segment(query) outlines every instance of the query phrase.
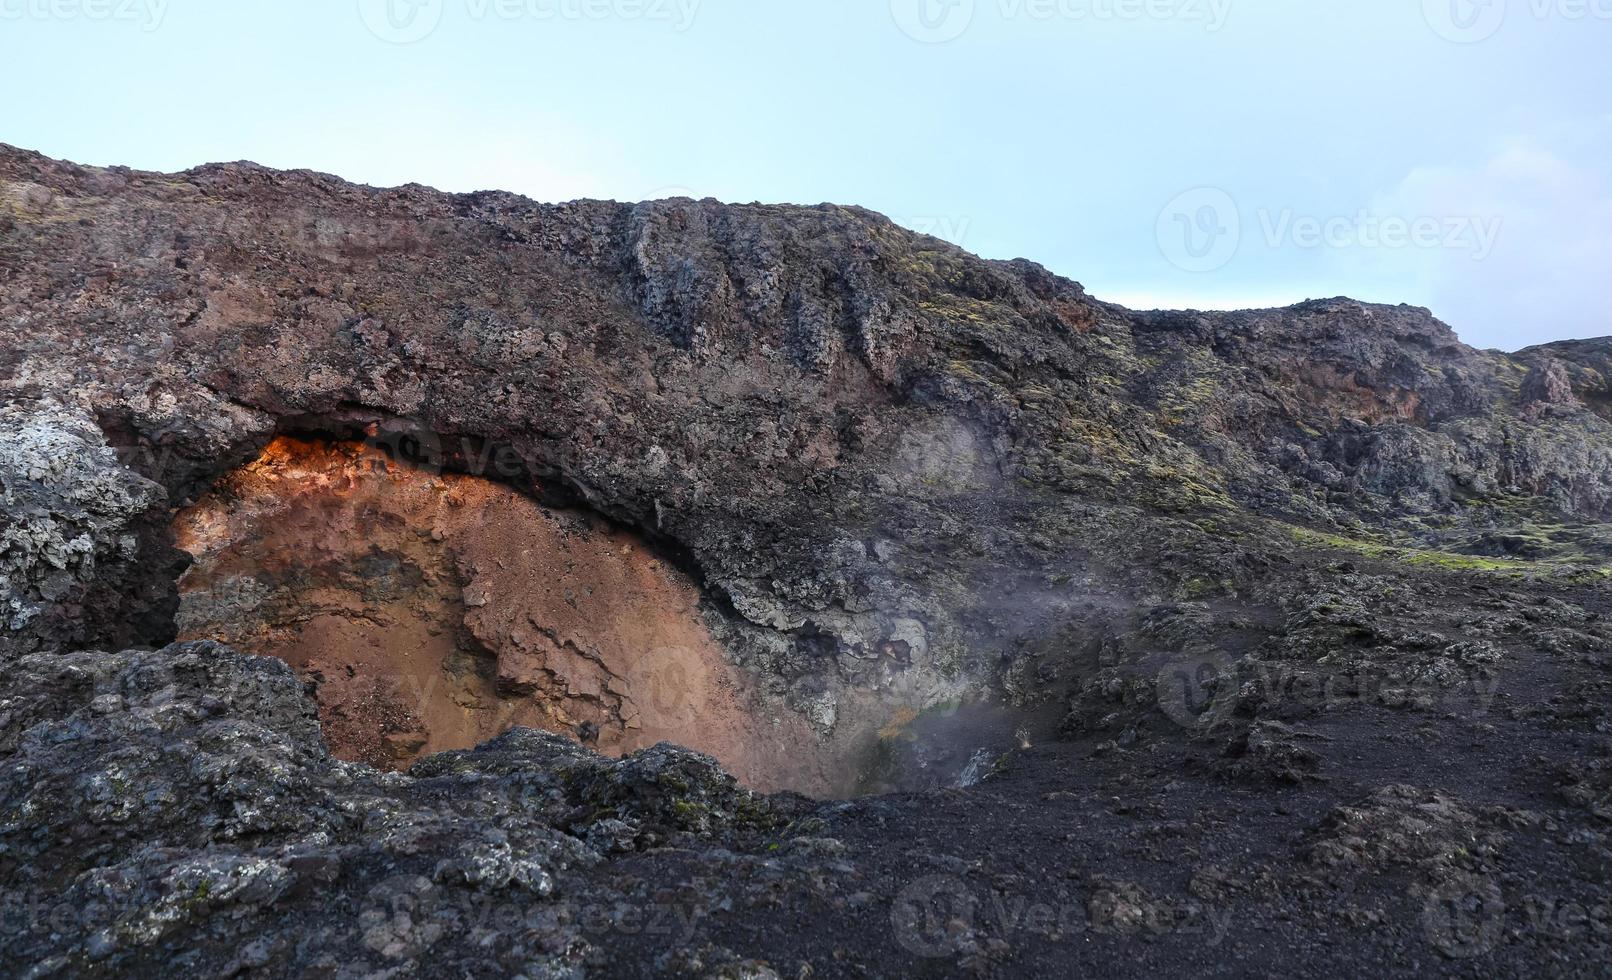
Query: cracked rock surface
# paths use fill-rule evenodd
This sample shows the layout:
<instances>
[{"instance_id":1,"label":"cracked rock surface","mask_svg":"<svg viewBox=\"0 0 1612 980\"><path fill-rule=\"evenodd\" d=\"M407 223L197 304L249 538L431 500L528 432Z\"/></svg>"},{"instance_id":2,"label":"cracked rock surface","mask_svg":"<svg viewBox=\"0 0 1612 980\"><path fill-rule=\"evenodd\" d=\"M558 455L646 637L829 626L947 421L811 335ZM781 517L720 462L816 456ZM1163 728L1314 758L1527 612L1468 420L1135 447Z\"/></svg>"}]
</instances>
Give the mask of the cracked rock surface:
<instances>
[{"instance_id":1,"label":"cracked rock surface","mask_svg":"<svg viewBox=\"0 0 1612 980\"><path fill-rule=\"evenodd\" d=\"M809 723L778 700L769 705L726 658L700 615L698 588L632 537L579 513L541 507L510 488L476 477L423 472L362 443L332 444L282 438L176 519L177 543L197 559L181 581L180 631L183 639L216 639L285 660L314 686L326 737L339 757L395 769L446 749L471 748L513 727L535 727L580 737L615 756L670 740L714 755L751 787L828 793L854 790L840 775L833 738L820 742Z\"/></svg>"},{"instance_id":2,"label":"cracked rock surface","mask_svg":"<svg viewBox=\"0 0 1612 980\"><path fill-rule=\"evenodd\" d=\"M459 976L1604 975L1612 911L1611 341L1565 341L1511 354L1470 349L1428 311L1334 299L1240 313L1129 312L1028 261L987 262L862 210L692 202L538 204L509 194L361 188L324 175L226 163L170 175L79 166L0 146L0 974L23 976ZM376 523L379 563L297 536L327 501L256 524L239 481L290 441L345 446L445 486L468 478L500 506L571 515L662 564L682 623L761 710L745 783L691 748L632 741L600 675L601 711L476 730L446 753L404 723L382 756L345 750L329 674L365 665L360 637L334 630L310 652L309 615L352 604L393 617L386 569L431 570L402 602L453 607L442 636L376 650L472 658L489 691L591 694L587 664L640 662L642 636L608 629L610 601L518 611L465 521L426 555L431 528ZM854 771L822 798L756 792L779 767L839 745L857 749ZM541 532L539 558L603 568L587 536Z\"/></svg>"}]
</instances>

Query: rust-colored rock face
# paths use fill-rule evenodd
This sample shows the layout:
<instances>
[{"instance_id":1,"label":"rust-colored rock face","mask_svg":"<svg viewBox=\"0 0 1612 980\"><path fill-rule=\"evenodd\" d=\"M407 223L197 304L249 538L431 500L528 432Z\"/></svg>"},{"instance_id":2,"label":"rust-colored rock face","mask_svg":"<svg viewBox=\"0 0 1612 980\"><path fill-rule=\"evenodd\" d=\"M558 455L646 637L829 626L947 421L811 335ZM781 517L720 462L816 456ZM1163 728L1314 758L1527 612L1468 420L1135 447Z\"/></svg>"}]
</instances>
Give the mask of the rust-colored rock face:
<instances>
[{"instance_id":1,"label":"rust-colored rock face","mask_svg":"<svg viewBox=\"0 0 1612 980\"><path fill-rule=\"evenodd\" d=\"M427 754L475 746L515 726L540 728L583 738L613 756L669 740L711 753L753 786L823 790L829 777L792 747L789 761L776 746L813 741L784 721L766 723L741 674L730 665L700 616L696 585L630 536L584 514L549 509L505 486L475 477L433 473L395 462L383 451L360 443L330 443L281 437L176 519L176 541L197 560L182 582L181 630L186 638L223 640L285 660L313 683L327 737L338 756L383 767L400 768Z\"/></svg>"}]
</instances>

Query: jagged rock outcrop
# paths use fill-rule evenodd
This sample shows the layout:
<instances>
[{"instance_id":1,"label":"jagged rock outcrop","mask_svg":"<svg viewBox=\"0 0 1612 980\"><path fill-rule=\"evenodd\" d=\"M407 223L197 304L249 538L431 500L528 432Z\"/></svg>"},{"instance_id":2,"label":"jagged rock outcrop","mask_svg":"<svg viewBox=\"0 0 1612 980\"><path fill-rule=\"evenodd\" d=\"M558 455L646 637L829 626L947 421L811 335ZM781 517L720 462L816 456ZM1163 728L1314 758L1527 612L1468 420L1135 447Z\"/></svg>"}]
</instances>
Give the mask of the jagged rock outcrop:
<instances>
[{"instance_id":1,"label":"jagged rock outcrop","mask_svg":"<svg viewBox=\"0 0 1612 980\"><path fill-rule=\"evenodd\" d=\"M167 541L166 522L161 515L168 499L162 487L138 474L110 447L92 419L82 412L50 402L10 404L0 409L0 618L0 654L42 648L61 649L88 642L134 643L171 629L176 604L171 601L173 575L183 566Z\"/></svg>"},{"instance_id":2,"label":"jagged rock outcrop","mask_svg":"<svg viewBox=\"0 0 1612 980\"><path fill-rule=\"evenodd\" d=\"M1573 341L1508 354L1470 349L1428 311L1328 299L1272 311L1140 313L1105 303L1029 261L987 262L862 210L693 202L538 204L509 194L356 187L325 175L227 163L171 175L79 166L0 146L0 887L6 894L0 972L31 976L171 973L287 975L851 975L860 971L1154 974L1201 962L1206 943L1251 972L1450 971L1478 956L1489 975L1595 972L1606 936L1521 909L1606 907L1606 877L1560 872L1612 863L1598 780L1607 731L1607 563L1612 557L1612 341ZM788 752L798 739L851 739L866 750L851 783L912 793L834 803L748 793L710 759L664 745L611 761L563 736L524 729L390 773L331 757L306 675L216 643L180 643L173 520L287 437L363 445L406 468L493 480L522 499L607 520L699 591L698 620ZM316 575L273 583L285 608L330 608Z\"/></svg>"},{"instance_id":3,"label":"jagged rock outcrop","mask_svg":"<svg viewBox=\"0 0 1612 980\"><path fill-rule=\"evenodd\" d=\"M930 586L866 556L865 543L896 526L911 552L944 538L942 510L1044 506L1046 494L1128 502L1137 492L1166 504L1181 492L1311 521L1363 519L1378 527L1456 507L1456 497L1520 490L1586 519L1605 513L1612 481L1604 421L1595 413L1530 417L1535 400L1520 389L1531 360L1472 351L1425 311L1332 300L1255 314L1129 314L1026 262L986 263L861 210L731 207L705 202L535 204L503 194L448 196L415 186L380 192L309 173L278 174L245 164L206 167L173 178L72 166L9 150L0 161L7 192L4 317L10 396L68 392L124 445L154 452L153 474L181 504L280 428L338 429L360 421L401 420L451 448L464 439L513 447L534 480L685 549L713 587L769 625L865 606L916 612ZM1580 385L1588 391L1608 359L1581 347Z\"/></svg>"},{"instance_id":4,"label":"jagged rock outcrop","mask_svg":"<svg viewBox=\"0 0 1612 980\"><path fill-rule=\"evenodd\" d=\"M588 900L558 888L561 871L600 864L604 855L728 834L756 834L786 825L790 810L742 790L710 759L664 745L612 764L555 735L517 730L473 752L435 757L406 779L334 762L325 750L311 705L287 666L205 643L141 653L34 655L13 663L0 681L0 744L9 759L0 786L0 870L7 879L6 940L0 963L79 975L122 975L132 964L166 962L200 974L224 976L268 967L280 975L349 974L366 961L381 969L409 961L422 971L563 973L585 962L590 950L567 904ZM475 926L476 914L499 905L515 945L484 961L462 946L468 929L490 940L498 930ZM244 943L236 925L246 918L279 925Z\"/></svg>"},{"instance_id":5,"label":"jagged rock outcrop","mask_svg":"<svg viewBox=\"0 0 1612 980\"><path fill-rule=\"evenodd\" d=\"M781 704L764 702L729 661L700 614L700 592L693 582L644 548L638 539L583 512L550 509L493 480L421 470L362 443L335 444L277 438L253 464L236 471L175 520L176 543L196 560L180 581L182 596L177 622L181 639L214 639L287 661L311 684L331 750L342 759L401 769L427 755L475 746L517 725L562 732L616 755L670 741L712 754L752 788L833 794L854 792L853 765L836 755L855 751L855 731L821 732Z\"/></svg>"}]
</instances>

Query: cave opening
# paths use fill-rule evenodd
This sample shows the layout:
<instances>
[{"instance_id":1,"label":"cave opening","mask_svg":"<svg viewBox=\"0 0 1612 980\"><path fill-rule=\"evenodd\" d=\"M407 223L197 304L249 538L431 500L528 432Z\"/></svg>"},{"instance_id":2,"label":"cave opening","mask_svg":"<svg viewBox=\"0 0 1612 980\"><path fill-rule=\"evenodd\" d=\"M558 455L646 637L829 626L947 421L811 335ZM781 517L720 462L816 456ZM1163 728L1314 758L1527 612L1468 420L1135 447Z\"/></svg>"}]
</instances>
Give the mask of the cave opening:
<instances>
[{"instance_id":1,"label":"cave opening","mask_svg":"<svg viewBox=\"0 0 1612 980\"><path fill-rule=\"evenodd\" d=\"M844 789L845 769L816 748L819 741L805 718L763 697L749 677L730 662L707 624L697 583L642 538L579 506L552 506L505 482L446 470L435 455L338 435L277 435L255 458L228 473L174 518L174 542L194 560L180 581L179 636L185 640L211 639L286 661L308 682L334 755L394 771L436 752L471 748L516 726L568 734L608 755L622 755L666 740L712 755L752 788L824 795Z\"/></svg>"}]
</instances>

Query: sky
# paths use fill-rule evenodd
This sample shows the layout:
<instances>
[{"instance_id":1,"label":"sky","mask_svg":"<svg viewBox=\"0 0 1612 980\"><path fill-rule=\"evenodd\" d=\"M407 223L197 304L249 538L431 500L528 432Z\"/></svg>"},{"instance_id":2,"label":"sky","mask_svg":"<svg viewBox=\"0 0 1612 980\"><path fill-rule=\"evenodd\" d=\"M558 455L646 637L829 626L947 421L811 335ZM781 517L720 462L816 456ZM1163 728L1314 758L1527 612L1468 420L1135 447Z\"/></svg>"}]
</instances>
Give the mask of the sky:
<instances>
[{"instance_id":1,"label":"sky","mask_svg":"<svg viewBox=\"0 0 1612 980\"><path fill-rule=\"evenodd\" d=\"M1473 345L1512 350L1561 338L1612 335L1612 0L0 0L0 141L78 162L170 171L225 159L318 170L381 187L414 181L454 191L502 188L543 200L715 197L725 201L858 204L990 258L1028 257L1084 284L1095 296L1140 308L1239 308L1335 296L1428 306Z\"/></svg>"}]
</instances>

